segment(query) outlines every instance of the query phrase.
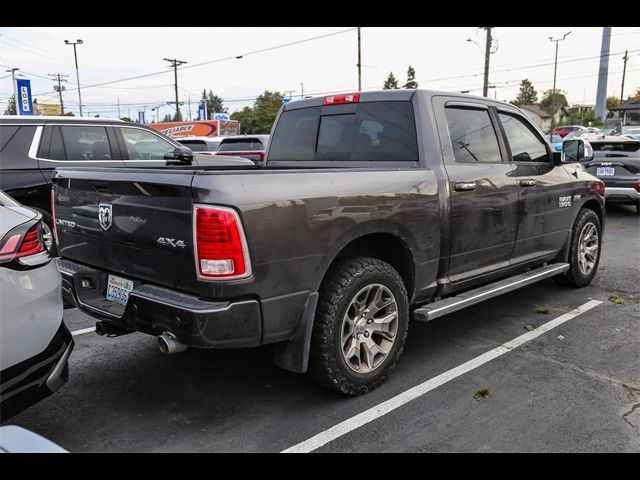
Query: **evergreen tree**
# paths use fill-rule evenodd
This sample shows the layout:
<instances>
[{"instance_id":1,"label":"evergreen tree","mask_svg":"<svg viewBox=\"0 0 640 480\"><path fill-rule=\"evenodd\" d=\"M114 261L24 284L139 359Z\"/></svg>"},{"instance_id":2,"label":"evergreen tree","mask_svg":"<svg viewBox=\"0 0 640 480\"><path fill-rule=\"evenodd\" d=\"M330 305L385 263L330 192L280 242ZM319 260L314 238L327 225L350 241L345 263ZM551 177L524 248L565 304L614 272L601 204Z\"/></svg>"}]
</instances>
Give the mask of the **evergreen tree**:
<instances>
[{"instance_id":1,"label":"evergreen tree","mask_svg":"<svg viewBox=\"0 0 640 480\"><path fill-rule=\"evenodd\" d=\"M391 71L389 75L384 83L383 88L384 90L397 89L399 88L397 79L395 77Z\"/></svg>"},{"instance_id":2,"label":"evergreen tree","mask_svg":"<svg viewBox=\"0 0 640 480\"><path fill-rule=\"evenodd\" d=\"M520 84L520 89L517 97L512 103L516 105L532 105L537 103L537 93L531 82L527 79L523 79Z\"/></svg>"},{"instance_id":3,"label":"evergreen tree","mask_svg":"<svg viewBox=\"0 0 640 480\"><path fill-rule=\"evenodd\" d=\"M15 103L15 95L11 95L8 100L8 105L4 113L4 115L16 115L17 113Z\"/></svg>"},{"instance_id":4,"label":"evergreen tree","mask_svg":"<svg viewBox=\"0 0 640 480\"><path fill-rule=\"evenodd\" d=\"M404 86L405 89L416 89L418 88L418 84L415 79L415 71L413 67L409 65L407 72L407 80Z\"/></svg>"},{"instance_id":5,"label":"evergreen tree","mask_svg":"<svg viewBox=\"0 0 640 480\"><path fill-rule=\"evenodd\" d=\"M207 118L210 119L212 118L214 113L227 113L228 111L226 107L224 107L223 103L224 101L222 97L213 94L212 90L209 90L208 95L205 88L202 95L202 101L204 101L206 105L207 113Z\"/></svg>"}]
</instances>

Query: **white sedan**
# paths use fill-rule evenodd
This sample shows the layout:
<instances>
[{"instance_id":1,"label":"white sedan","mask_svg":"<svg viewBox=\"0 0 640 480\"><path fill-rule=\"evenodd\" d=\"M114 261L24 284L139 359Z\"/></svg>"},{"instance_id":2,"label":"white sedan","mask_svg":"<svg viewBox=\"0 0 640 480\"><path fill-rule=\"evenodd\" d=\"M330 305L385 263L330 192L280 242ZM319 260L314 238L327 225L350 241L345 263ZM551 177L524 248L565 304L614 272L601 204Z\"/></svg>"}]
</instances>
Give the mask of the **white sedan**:
<instances>
[{"instance_id":1,"label":"white sedan","mask_svg":"<svg viewBox=\"0 0 640 480\"><path fill-rule=\"evenodd\" d=\"M72 336L62 320L63 308L61 293L61 277L43 243L41 214L21 205L0 191L0 419L5 420L59 389L68 380L68 359L74 345Z\"/></svg>"}]
</instances>

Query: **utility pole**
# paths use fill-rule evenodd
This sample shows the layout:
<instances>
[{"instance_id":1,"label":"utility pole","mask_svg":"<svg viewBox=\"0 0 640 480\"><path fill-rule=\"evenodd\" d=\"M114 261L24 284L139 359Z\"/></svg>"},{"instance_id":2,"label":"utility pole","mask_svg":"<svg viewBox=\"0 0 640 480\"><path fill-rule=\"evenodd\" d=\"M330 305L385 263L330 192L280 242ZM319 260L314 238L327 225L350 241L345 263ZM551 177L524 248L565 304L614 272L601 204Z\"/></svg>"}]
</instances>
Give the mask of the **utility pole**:
<instances>
[{"instance_id":1,"label":"utility pole","mask_svg":"<svg viewBox=\"0 0 640 480\"><path fill-rule=\"evenodd\" d=\"M175 59L170 59L164 58L163 60L170 62L172 67L174 68L174 77L175 81L174 85L175 89L175 98L176 116L180 116L179 105L178 90L177 67L180 65L185 64L188 62Z\"/></svg>"},{"instance_id":2,"label":"utility pole","mask_svg":"<svg viewBox=\"0 0 640 480\"><path fill-rule=\"evenodd\" d=\"M57 80L58 85L54 85L54 91L58 91L59 95L59 99L61 112L61 115L64 115L64 107L63 103L62 92L65 88L61 84L61 82L68 82L60 77L68 77L68 75L64 75L59 73L52 74L50 73L47 75L51 76L54 82Z\"/></svg>"},{"instance_id":3,"label":"utility pole","mask_svg":"<svg viewBox=\"0 0 640 480\"><path fill-rule=\"evenodd\" d=\"M119 98L117 98L118 114L118 119L122 118L121 117L120 109L120 105Z\"/></svg>"},{"instance_id":4,"label":"utility pole","mask_svg":"<svg viewBox=\"0 0 640 480\"><path fill-rule=\"evenodd\" d=\"M606 92L610 51L611 27L603 27L601 46L601 50L596 100L595 117L603 122L606 117Z\"/></svg>"},{"instance_id":5,"label":"utility pole","mask_svg":"<svg viewBox=\"0 0 640 480\"><path fill-rule=\"evenodd\" d=\"M551 96L551 108L552 112L551 125L551 129L555 128L555 117L556 109L555 111L556 88L557 61L558 55L558 43L566 38L571 32L570 31L564 34L562 38L555 39L552 37L548 37L551 42L555 42L556 44L555 52L554 73L553 88Z\"/></svg>"},{"instance_id":6,"label":"utility pole","mask_svg":"<svg viewBox=\"0 0 640 480\"><path fill-rule=\"evenodd\" d=\"M66 45L73 45L76 72L78 92L80 117L82 115L82 108L80 88L79 73L77 57L76 49L76 45L84 43L81 39L77 39L76 42L69 42L68 40L64 40Z\"/></svg>"},{"instance_id":7,"label":"utility pole","mask_svg":"<svg viewBox=\"0 0 640 480\"><path fill-rule=\"evenodd\" d=\"M303 82L300 83L301 87L301 99L305 98L304 97L304 86Z\"/></svg>"},{"instance_id":8,"label":"utility pole","mask_svg":"<svg viewBox=\"0 0 640 480\"><path fill-rule=\"evenodd\" d=\"M492 41L491 30L494 27L483 27L486 31L485 59L484 72L483 94L484 98L488 96L489 72L489 67Z\"/></svg>"},{"instance_id":9,"label":"utility pole","mask_svg":"<svg viewBox=\"0 0 640 480\"><path fill-rule=\"evenodd\" d=\"M361 27L357 27L358 45L358 60L357 64L358 76L358 90L360 93L361 89Z\"/></svg>"},{"instance_id":10,"label":"utility pole","mask_svg":"<svg viewBox=\"0 0 640 480\"><path fill-rule=\"evenodd\" d=\"M628 58L628 51L625 51L625 54L623 58L624 62L621 89L620 101L621 105L624 99L623 95L624 93L624 87L625 81L626 69Z\"/></svg>"},{"instance_id":11,"label":"utility pole","mask_svg":"<svg viewBox=\"0 0 640 480\"><path fill-rule=\"evenodd\" d=\"M18 100L17 87L16 83L15 72L20 69L18 68L11 68L7 70L6 71L6 72L10 72L12 79L13 88L14 94L14 102L16 111L16 115L18 115L19 109L18 104L19 106Z\"/></svg>"}]
</instances>

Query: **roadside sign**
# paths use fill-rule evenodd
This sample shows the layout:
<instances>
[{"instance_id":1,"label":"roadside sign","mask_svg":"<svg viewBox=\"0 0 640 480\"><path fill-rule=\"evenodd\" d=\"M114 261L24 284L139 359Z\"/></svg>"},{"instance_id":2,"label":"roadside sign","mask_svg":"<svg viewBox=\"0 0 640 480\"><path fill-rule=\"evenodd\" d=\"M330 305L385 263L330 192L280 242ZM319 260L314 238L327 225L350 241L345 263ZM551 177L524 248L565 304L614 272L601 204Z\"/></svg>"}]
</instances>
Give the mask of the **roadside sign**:
<instances>
[{"instance_id":1,"label":"roadside sign","mask_svg":"<svg viewBox=\"0 0 640 480\"><path fill-rule=\"evenodd\" d=\"M207 120L206 115L206 108L204 104L200 104L198 108L198 120Z\"/></svg>"},{"instance_id":2,"label":"roadside sign","mask_svg":"<svg viewBox=\"0 0 640 480\"><path fill-rule=\"evenodd\" d=\"M17 104L18 108L18 115L34 115L31 94L31 89L30 80L26 79L16 79L16 86L18 94Z\"/></svg>"},{"instance_id":3,"label":"roadside sign","mask_svg":"<svg viewBox=\"0 0 640 480\"><path fill-rule=\"evenodd\" d=\"M227 113L214 113L213 116L213 120L221 120L226 121L230 120L230 115Z\"/></svg>"},{"instance_id":4,"label":"roadside sign","mask_svg":"<svg viewBox=\"0 0 640 480\"><path fill-rule=\"evenodd\" d=\"M139 111L138 114L138 119L139 123L143 123L142 124L146 123L145 120L145 111Z\"/></svg>"},{"instance_id":5,"label":"roadside sign","mask_svg":"<svg viewBox=\"0 0 640 480\"><path fill-rule=\"evenodd\" d=\"M283 98L283 104L285 104L289 103L291 99L289 98Z\"/></svg>"}]
</instances>

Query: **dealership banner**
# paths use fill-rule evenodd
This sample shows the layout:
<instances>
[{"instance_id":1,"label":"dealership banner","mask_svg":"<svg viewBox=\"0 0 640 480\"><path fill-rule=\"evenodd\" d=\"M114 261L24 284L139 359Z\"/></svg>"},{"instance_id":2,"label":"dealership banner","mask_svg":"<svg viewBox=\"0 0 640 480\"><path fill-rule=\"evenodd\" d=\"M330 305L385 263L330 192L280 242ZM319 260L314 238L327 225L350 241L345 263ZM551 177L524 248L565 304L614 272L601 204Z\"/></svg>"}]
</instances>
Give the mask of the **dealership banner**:
<instances>
[{"instance_id":1,"label":"dealership banner","mask_svg":"<svg viewBox=\"0 0 640 480\"><path fill-rule=\"evenodd\" d=\"M18 115L34 115L31 94L31 89L30 80L26 79L16 79L16 86L18 94L17 104L18 110Z\"/></svg>"}]
</instances>

